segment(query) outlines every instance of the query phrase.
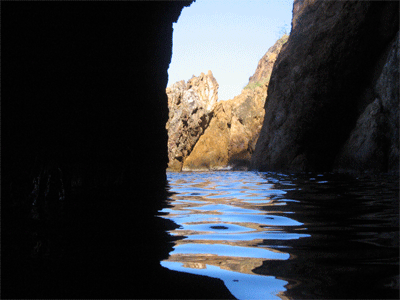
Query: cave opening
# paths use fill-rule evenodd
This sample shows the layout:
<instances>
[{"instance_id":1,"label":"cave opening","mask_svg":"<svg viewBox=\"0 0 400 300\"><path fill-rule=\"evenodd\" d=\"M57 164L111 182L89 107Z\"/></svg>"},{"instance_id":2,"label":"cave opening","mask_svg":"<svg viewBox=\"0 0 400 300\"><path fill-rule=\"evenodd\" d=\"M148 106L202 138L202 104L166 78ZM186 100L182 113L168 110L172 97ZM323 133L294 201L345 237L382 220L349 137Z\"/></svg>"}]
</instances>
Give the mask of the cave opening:
<instances>
[{"instance_id":1,"label":"cave opening","mask_svg":"<svg viewBox=\"0 0 400 300\"><path fill-rule=\"evenodd\" d=\"M181 204L188 200L166 190L167 145L168 97L165 92L168 82L167 70L171 60L173 25L188 2L161 1L100 2L94 7L88 2L23 2L7 1L2 3L2 184L1 222L2 298L175 298L208 297L232 298L222 281L167 270L159 264L172 250L173 244L167 230L181 229L178 224L155 217L164 202L172 195ZM203 203L191 212L215 212L216 206L229 216L237 213L236 225L229 220L214 220L222 215L211 214L205 225L183 222L182 226L221 234L244 231L257 234L256 230L275 230L261 233L259 249L250 253L249 266L256 276L277 271L258 286L265 287L272 283L280 288L289 287L280 278L301 282L308 273L311 285L294 285L291 298L315 297L315 283L320 284L317 291L326 291L322 298L375 297L398 298L398 292L388 288L398 281L398 229L394 224L398 218L398 177L393 180L387 176L371 178L340 177L337 186L326 186L336 179L329 173L326 178L312 174L297 178L287 174L256 174L252 172L233 172L238 178L223 185L225 195L215 195L215 184L219 179L202 178L212 192L201 191L198 186L189 186L191 200L210 195L211 203ZM207 139L196 145L200 154L217 147L240 162L255 143L254 139L242 139L247 135L243 125L262 116L253 111L250 96L259 93L267 83L253 75L244 89L245 80L238 85L244 96L240 106L234 107L223 101L231 96L221 96L212 111L200 117L199 135ZM372 17L379 5L386 10L359 24L370 23L363 33L366 46L372 32L382 46L390 46L388 58L395 68L386 69L381 85L381 91L393 91L398 81L389 79L391 74L398 74L398 48L386 42L393 39L398 26L398 2L381 2L301 1L294 2L345 7L328 16L323 9L313 11L296 24L312 20L314 11L325 19L343 14L347 33L347 9L359 8L358 18L367 10ZM390 166L398 168L398 119L394 117L376 125L376 132L387 131L387 125L397 125L397 130L390 145L393 156ZM187 80L193 73L207 78L209 68L219 81L206 84L229 87L213 66L198 71L186 66L190 73L176 80ZM186 51L187 60L200 56L217 56L218 51L192 33L192 38L208 49L207 55ZM235 193L232 182L241 183L245 178L251 194ZM212 126L222 129L216 141L204 129L208 117ZM343 251L338 264L332 264L331 249L348 249L356 251ZM277 223L247 225L245 209L258 220ZM234 44L222 39L225 35L235 42L237 34L220 33L220 49ZM227 275L228 284L244 283L248 277L231 277ZM251 250L255 244L239 240L239 251ZM229 253L229 242L217 248L208 247L213 252ZM287 37L271 48L268 57L277 56L274 51L285 44ZM398 113L398 99L382 116ZM360 256L366 258L364 268L352 268ZM285 117L282 111L276 111L274 122L279 125ZM235 206L231 197L238 196L249 196ZM237 46L230 50L233 57L238 52L251 53ZM211 166L203 161L192 158L191 165ZM205 264L197 260L195 274L202 272ZM269 44L265 46L252 67L253 72ZM389 147L388 140L378 140L385 152ZM376 265L377 254L389 264ZM228 60L235 70L243 69L239 63ZM229 267L234 268L239 259L234 254ZM237 146L234 150L226 137L227 132ZM367 116L381 112L372 105ZM224 18L230 22L238 16L232 13ZM194 120L187 113L184 120L188 125ZM198 184L196 173L188 183ZM208 26L205 37L217 28ZM297 274L281 273L282 270L295 270ZM351 261L350 269L343 267L343 262ZM358 163L350 152L348 161ZM321 228L328 228L326 234L320 235ZM39 196L42 207L35 207ZM284 251L292 251L288 260ZM183 156L177 155L178 162L183 162ZM275 80L274 87L279 88L280 83ZM213 17L214 8L207 11ZM338 235L344 243L339 246ZM260 6L252 11L263 11ZM317 239L306 239L312 234ZM200 0L192 5L204 3Z\"/></svg>"},{"instance_id":2,"label":"cave opening","mask_svg":"<svg viewBox=\"0 0 400 300\"><path fill-rule=\"evenodd\" d=\"M171 62L168 71L169 77L166 91L168 96L169 119L167 123L169 138L168 144L169 152L169 170L178 170L195 168L202 165L213 166L217 168L229 166L218 166L209 161L185 161L196 147L201 148L200 144L204 144L204 149L195 151L192 156L213 147L219 147L228 158L210 157L205 160L220 159L224 165L236 161L249 161L257 139L254 130L262 120L263 103L273 64L281 47L277 42L285 43L290 32L291 14L293 5L292 1L252 1L245 4L241 1L217 1L199 0L184 8L177 22L173 24L173 45ZM232 143L236 146L223 145L214 142L206 137L218 136L218 132L206 133L214 117L219 118L234 106L238 106L233 111L234 118L227 116L226 128L220 134L225 136L225 144L230 142L226 136L230 135L232 123L233 129L241 131ZM280 48L266 55L267 50L272 47ZM263 94L256 97L256 93ZM250 122L252 118L257 121Z\"/></svg>"}]
</instances>

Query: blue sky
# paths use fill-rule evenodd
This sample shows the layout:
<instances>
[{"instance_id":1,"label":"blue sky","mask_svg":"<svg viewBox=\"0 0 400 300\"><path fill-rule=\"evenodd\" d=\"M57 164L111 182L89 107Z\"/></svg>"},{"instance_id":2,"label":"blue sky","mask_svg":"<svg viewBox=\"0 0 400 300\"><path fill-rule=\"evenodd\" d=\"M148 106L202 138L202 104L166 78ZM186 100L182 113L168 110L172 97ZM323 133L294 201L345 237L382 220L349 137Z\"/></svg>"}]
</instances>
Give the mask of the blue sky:
<instances>
[{"instance_id":1,"label":"blue sky","mask_svg":"<svg viewBox=\"0 0 400 300\"><path fill-rule=\"evenodd\" d=\"M212 71L219 85L219 100L228 100L239 94L248 81L249 77L254 74L259 60L283 33L285 29L289 34L292 14L293 0L197 0L191 6L183 9L177 23L173 24L173 53L171 63L169 67L169 86L177 81L190 79L193 75L198 76L202 72Z\"/></svg>"}]
</instances>

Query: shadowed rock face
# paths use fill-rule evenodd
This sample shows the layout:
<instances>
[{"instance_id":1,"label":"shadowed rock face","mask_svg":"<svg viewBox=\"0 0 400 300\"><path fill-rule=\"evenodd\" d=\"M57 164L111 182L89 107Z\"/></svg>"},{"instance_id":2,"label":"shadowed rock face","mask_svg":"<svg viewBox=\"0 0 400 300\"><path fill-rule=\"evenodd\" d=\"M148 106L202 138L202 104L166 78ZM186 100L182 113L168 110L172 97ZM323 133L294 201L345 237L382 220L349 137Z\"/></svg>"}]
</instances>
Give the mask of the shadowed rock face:
<instances>
[{"instance_id":1,"label":"shadowed rock face","mask_svg":"<svg viewBox=\"0 0 400 300\"><path fill-rule=\"evenodd\" d=\"M371 91L374 98L373 102L367 106L358 119L355 127L351 132L350 136L341 150L336 160L335 167L340 170L355 170L379 172L398 171L399 163L399 56L399 33L390 45L389 44L387 58L379 78Z\"/></svg>"},{"instance_id":2,"label":"shadowed rock face","mask_svg":"<svg viewBox=\"0 0 400 300\"><path fill-rule=\"evenodd\" d=\"M305 170L328 171L335 167L335 160L342 150L342 159L349 158L349 152L360 151L350 157L353 161L353 167L360 170L367 169L364 162L373 157L373 161L382 161L378 169L388 169L382 166L388 165L388 156L394 163L396 150L396 130L397 110L387 111L386 121L382 123L390 123L390 137L382 137L383 131L378 125L366 125L365 121L360 121L356 126L358 118L365 119L369 105L379 98L379 88L374 88L387 60L394 62L389 54L395 35L398 30L399 2L315 1L299 0L294 2L294 10L291 35L277 58L272 74L265 106L265 116L262 129L251 161L252 168L262 170ZM377 133L385 140L386 145L380 150L371 150L370 136ZM399 106L396 85L391 83L390 88L390 107ZM365 138L357 139L350 137L352 130L359 131L372 130L374 134L363 134ZM358 146L363 142L369 146ZM393 82L399 77L391 77ZM373 138L377 143L381 138ZM348 145L342 148L348 139Z\"/></svg>"}]
</instances>

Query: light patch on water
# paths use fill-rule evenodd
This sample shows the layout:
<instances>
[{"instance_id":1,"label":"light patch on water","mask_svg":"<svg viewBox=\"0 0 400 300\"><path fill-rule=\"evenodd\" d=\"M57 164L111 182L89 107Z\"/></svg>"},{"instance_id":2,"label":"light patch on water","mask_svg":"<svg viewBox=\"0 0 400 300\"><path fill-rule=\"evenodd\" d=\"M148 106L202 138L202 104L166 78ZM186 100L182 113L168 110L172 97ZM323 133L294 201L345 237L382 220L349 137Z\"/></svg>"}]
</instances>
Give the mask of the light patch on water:
<instances>
[{"instance_id":1,"label":"light patch on water","mask_svg":"<svg viewBox=\"0 0 400 300\"><path fill-rule=\"evenodd\" d=\"M234 296L238 299L283 299L278 295L285 290L285 286L289 282L270 276L264 276L247 274L225 270L208 264L204 269L188 268L183 267L183 264L178 262L162 261L161 265L166 268L177 271L200 275L221 279L232 294ZM259 289L260 286L267 287L264 289Z\"/></svg>"},{"instance_id":2,"label":"light patch on water","mask_svg":"<svg viewBox=\"0 0 400 300\"><path fill-rule=\"evenodd\" d=\"M256 173L248 172L186 172L182 173L167 173L171 191L175 193L170 198L169 206L161 211L162 217L172 219L179 227L169 233L183 239L177 241L168 259L161 262L162 266L174 270L213 277L222 279L233 295L240 299L279 299L279 295L285 290L286 281L254 273L253 270L262 266L265 261L288 260L290 256L283 247L278 251L275 245L268 246L268 241L276 241L295 240L310 236L305 233L299 233L294 230L300 228L304 225L294 219L291 211L284 211L276 208L284 206L289 202L296 200L285 199L286 190L276 188L277 180L267 180ZM293 189L293 185L286 181L287 189Z\"/></svg>"},{"instance_id":3,"label":"light patch on water","mask_svg":"<svg viewBox=\"0 0 400 300\"><path fill-rule=\"evenodd\" d=\"M168 232L173 237L174 245L168 259L161 262L162 266L172 270L218 278L222 280L233 295L239 299L297 299L312 298L329 299L360 298L399 298L395 291L379 283L385 275L389 281L398 278L398 220L398 178L356 178L335 174L304 174L290 175L277 173L231 172L198 172L167 173L171 195L165 208L160 211L160 217L170 219L178 225L177 229ZM382 290L387 293L382 297Z\"/></svg>"},{"instance_id":4,"label":"light patch on water","mask_svg":"<svg viewBox=\"0 0 400 300\"><path fill-rule=\"evenodd\" d=\"M219 244L204 244L200 247L194 243L187 244L179 245L170 255L179 254L214 254L220 256L239 257L243 257L260 258L273 260L280 259L289 259L289 254L257 247L243 247L227 245Z\"/></svg>"}]
</instances>

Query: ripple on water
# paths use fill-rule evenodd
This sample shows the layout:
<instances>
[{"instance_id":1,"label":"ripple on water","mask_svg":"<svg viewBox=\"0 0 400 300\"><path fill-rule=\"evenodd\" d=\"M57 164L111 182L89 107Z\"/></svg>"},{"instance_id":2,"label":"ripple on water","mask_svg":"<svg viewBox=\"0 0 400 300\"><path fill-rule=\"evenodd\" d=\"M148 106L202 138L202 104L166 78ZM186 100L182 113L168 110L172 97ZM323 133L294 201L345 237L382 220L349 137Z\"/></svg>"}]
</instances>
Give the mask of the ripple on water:
<instances>
[{"instance_id":1,"label":"ripple on water","mask_svg":"<svg viewBox=\"0 0 400 300\"><path fill-rule=\"evenodd\" d=\"M170 200L169 207L162 210L163 216L171 219L178 224L179 228L170 232L173 235L182 236L182 240L177 240L169 259L162 262L162 265L175 270L221 278L237 298L252 296L258 298L269 298L277 296L287 282L271 276L262 276L253 272L252 269L259 267L267 260L288 260L291 254L272 248L267 248L263 242L267 240L279 240L298 239L307 235L282 230L285 226L296 227L303 225L282 212L278 215L269 213L266 209L271 206L271 199L281 198L287 193L283 190L274 189L274 184L268 183L255 173L242 172L186 173L168 173L170 191L175 193ZM266 284L280 287L273 291L260 288ZM254 287L252 292L243 293L250 285ZM285 203L273 204L280 205Z\"/></svg>"},{"instance_id":2,"label":"ripple on water","mask_svg":"<svg viewBox=\"0 0 400 300\"><path fill-rule=\"evenodd\" d=\"M398 274L398 240L398 231L391 220L398 217L398 189L388 182L379 186L374 182L338 177L328 174L289 175L285 174L245 172L176 172L167 174L172 195L166 207L160 211L160 216L174 221L179 227L169 232L174 238L174 249L167 260L162 261L161 265L172 270L208 276L221 279L234 296L240 299L327 298L353 298L375 296L371 290L372 284L365 284L371 275L371 282L376 282L376 276L392 279L392 273ZM387 294L396 298L388 289ZM357 262L356 269L353 262Z\"/></svg>"}]
</instances>

